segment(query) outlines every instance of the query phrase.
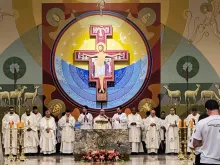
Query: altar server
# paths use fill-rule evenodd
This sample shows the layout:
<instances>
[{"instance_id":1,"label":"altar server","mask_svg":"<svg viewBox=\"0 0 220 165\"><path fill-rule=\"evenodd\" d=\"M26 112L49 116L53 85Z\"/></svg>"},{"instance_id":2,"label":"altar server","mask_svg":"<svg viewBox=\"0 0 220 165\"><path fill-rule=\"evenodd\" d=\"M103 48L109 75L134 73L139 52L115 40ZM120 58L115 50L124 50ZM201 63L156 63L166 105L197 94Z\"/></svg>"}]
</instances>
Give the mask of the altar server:
<instances>
[{"instance_id":1,"label":"altar server","mask_svg":"<svg viewBox=\"0 0 220 165\"><path fill-rule=\"evenodd\" d=\"M5 155L9 155L10 151L10 127L12 127L12 154L15 155L16 155L17 151L17 123L20 122L20 118L16 113L15 115L14 107L9 107L9 112L3 117L2 121L2 125L3 141L5 151Z\"/></svg>"},{"instance_id":2,"label":"altar server","mask_svg":"<svg viewBox=\"0 0 220 165\"><path fill-rule=\"evenodd\" d=\"M165 113L164 111L161 112L160 125L161 125L160 132L160 140L161 140L159 152L161 153L165 153L165 136L166 128L165 127L166 125L165 116L166 118Z\"/></svg>"},{"instance_id":3,"label":"altar server","mask_svg":"<svg viewBox=\"0 0 220 165\"><path fill-rule=\"evenodd\" d=\"M123 113L121 107L119 107L116 109L117 111L116 115L115 113L112 119L112 123L113 129L127 129L127 117L125 113Z\"/></svg>"},{"instance_id":4,"label":"altar server","mask_svg":"<svg viewBox=\"0 0 220 165\"><path fill-rule=\"evenodd\" d=\"M170 114L165 118L166 124L166 153L178 153L179 151L179 140L178 125L180 120L179 116L175 115L175 110L172 106L170 109Z\"/></svg>"},{"instance_id":5,"label":"altar server","mask_svg":"<svg viewBox=\"0 0 220 165\"><path fill-rule=\"evenodd\" d=\"M138 154L139 148L141 141L141 134L143 126L143 122L141 117L138 113L137 115L136 109L134 106L131 111L133 113L129 115L128 116L128 121L129 137L129 142L131 143L132 147L132 153L134 154Z\"/></svg>"},{"instance_id":6,"label":"altar server","mask_svg":"<svg viewBox=\"0 0 220 165\"><path fill-rule=\"evenodd\" d=\"M93 118L92 114L88 113L88 108L87 106L83 106L82 111L84 112L82 113L81 113L78 119L78 121L80 124L80 129L92 129Z\"/></svg>"},{"instance_id":7,"label":"altar server","mask_svg":"<svg viewBox=\"0 0 220 165\"><path fill-rule=\"evenodd\" d=\"M33 113L28 109L27 109L25 113L22 115L21 120L23 123L24 121L24 153L31 153L31 154L39 152L38 151L39 140L38 133L38 123L37 119Z\"/></svg>"},{"instance_id":8,"label":"altar server","mask_svg":"<svg viewBox=\"0 0 220 165\"><path fill-rule=\"evenodd\" d=\"M41 135L40 140L40 144L41 152L44 154L51 154L56 152L56 125L55 120L51 115L51 114L50 110L48 110L45 112L46 116L41 119L40 123Z\"/></svg>"},{"instance_id":9,"label":"altar server","mask_svg":"<svg viewBox=\"0 0 220 165\"><path fill-rule=\"evenodd\" d=\"M110 118L105 115L105 111L106 110L102 109L101 108L100 113L95 119L94 117L94 129L111 129L112 127L110 122Z\"/></svg>"},{"instance_id":10,"label":"altar server","mask_svg":"<svg viewBox=\"0 0 220 165\"><path fill-rule=\"evenodd\" d=\"M156 118L156 112L155 110L151 110L151 114L150 115L144 122L144 128L146 131L146 137L145 141L147 148L147 152L150 153L155 153L155 155L158 151L160 143L160 138L159 134L160 128L160 120L157 116Z\"/></svg>"},{"instance_id":11,"label":"altar server","mask_svg":"<svg viewBox=\"0 0 220 165\"><path fill-rule=\"evenodd\" d=\"M186 124L188 128L188 129L187 135L188 143L190 143L190 140L192 132L194 132L196 125L198 122L199 116L201 116L197 113L197 109L196 108L192 108L192 110L191 115L190 113L186 119ZM191 131L190 124L191 120L193 123L193 129L191 133ZM187 152L191 152L191 150L189 146L187 148Z\"/></svg>"},{"instance_id":12,"label":"altar server","mask_svg":"<svg viewBox=\"0 0 220 165\"><path fill-rule=\"evenodd\" d=\"M73 143L75 139L75 131L74 133L75 120L73 116L71 115L71 111L67 110L65 115L59 120L58 124L61 129L62 129L61 138L61 143L60 152L65 154L69 154L73 153L73 149L74 149Z\"/></svg>"}]
</instances>

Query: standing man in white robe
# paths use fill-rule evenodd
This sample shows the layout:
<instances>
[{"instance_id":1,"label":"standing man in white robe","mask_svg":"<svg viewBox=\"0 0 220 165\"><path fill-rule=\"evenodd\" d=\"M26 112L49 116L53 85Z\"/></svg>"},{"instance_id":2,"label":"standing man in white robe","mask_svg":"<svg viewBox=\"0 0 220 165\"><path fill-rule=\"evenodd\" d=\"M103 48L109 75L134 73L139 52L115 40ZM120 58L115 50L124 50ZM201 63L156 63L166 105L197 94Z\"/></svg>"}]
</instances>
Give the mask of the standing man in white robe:
<instances>
[{"instance_id":1,"label":"standing man in white robe","mask_svg":"<svg viewBox=\"0 0 220 165\"><path fill-rule=\"evenodd\" d=\"M25 113L22 115L21 120L22 121L24 122L24 153L27 154L33 154L38 152L39 139L38 134L38 127L37 118L35 118L35 116L28 108Z\"/></svg>"},{"instance_id":2,"label":"standing man in white robe","mask_svg":"<svg viewBox=\"0 0 220 165\"><path fill-rule=\"evenodd\" d=\"M2 121L2 125L3 141L5 151L5 155L9 155L10 153L10 121L12 124L12 154L15 155L17 154L17 122L20 122L20 118L16 113L15 115L14 107L9 107L9 112L3 117Z\"/></svg>"},{"instance_id":3,"label":"standing man in white robe","mask_svg":"<svg viewBox=\"0 0 220 165\"><path fill-rule=\"evenodd\" d=\"M188 128L187 136L188 142L189 144L190 142L191 134L190 121L193 121L193 131L192 131L193 133L198 122L199 118L200 115L198 113L196 108L192 108L192 110L191 115L190 113L186 119L186 124ZM191 150L189 146L187 146L187 152L191 152Z\"/></svg>"},{"instance_id":4,"label":"standing man in white robe","mask_svg":"<svg viewBox=\"0 0 220 165\"><path fill-rule=\"evenodd\" d=\"M131 111L133 113L129 115L128 116L128 121L129 137L129 142L131 143L132 147L132 154L138 154L139 150L139 148L141 141L141 134L143 126L143 122L141 117L138 113L137 115L136 109L134 106Z\"/></svg>"},{"instance_id":5,"label":"standing man in white robe","mask_svg":"<svg viewBox=\"0 0 220 165\"><path fill-rule=\"evenodd\" d=\"M39 133L40 127L40 122L42 118L42 116L38 111L38 110L37 106L33 106L33 111L32 111L35 117L37 124L37 129Z\"/></svg>"},{"instance_id":6,"label":"standing man in white robe","mask_svg":"<svg viewBox=\"0 0 220 165\"><path fill-rule=\"evenodd\" d=\"M75 120L73 116L71 115L71 111L67 110L66 113L58 122L59 127L62 129L61 138L61 143L60 152L65 154L69 154L73 153L73 149L74 149L73 143L75 139L75 133L74 129L75 125Z\"/></svg>"},{"instance_id":7,"label":"standing man in white robe","mask_svg":"<svg viewBox=\"0 0 220 165\"><path fill-rule=\"evenodd\" d=\"M165 113L164 111L161 112L160 123L161 126L160 131L160 139L161 141L160 145L159 152L164 154L165 152L165 137L166 127L165 129L166 125L165 116L166 118Z\"/></svg>"},{"instance_id":8,"label":"standing man in white robe","mask_svg":"<svg viewBox=\"0 0 220 165\"><path fill-rule=\"evenodd\" d=\"M179 136L178 129L179 131L178 125L180 120L179 116L175 115L175 110L172 106L170 109L170 114L165 118L166 124L166 153L173 153L171 154L178 153L179 151Z\"/></svg>"},{"instance_id":9,"label":"standing man in white robe","mask_svg":"<svg viewBox=\"0 0 220 165\"><path fill-rule=\"evenodd\" d=\"M45 113L46 116L41 119L40 123L41 135L40 140L40 144L41 152L44 154L51 154L56 152L56 125L55 120L51 115L50 109L49 111L48 109Z\"/></svg>"},{"instance_id":10,"label":"standing man in white robe","mask_svg":"<svg viewBox=\"0 0 220 165\"><path fill-rule=\"evenodd\" d=\"M160 127L160 120L157 116L156 118L156 112L155 110L151 110L151 114L150 115L144 122L144 128L146 132L146 137L145 141L147 148L148 153L151 154L151 153L156 154L158 151L160 143L160 133L159 135Z\"/></svg>"},{"instance_id":11,"label":"standing man in white robe","mask_svg":"<svg viewBox=\"0 0 220 165\"><path fill-rule=\"evenodd\" d=\"M94 124L93 128L96 129L112 129L112 124L111 126L110 118L105 115L105 111L106 110L102 109L101 108L100 113L95 119L94 117Z\"/></svg>"},{"instance_id":12,"label":"standing man in white robe","mask_svg":"<svg viewBox=\"0 0 220 165\"><path fill-rule=\"evenodd\" d=\"M125 113L123 113L121 107L117 107L117 113L115 114L114 115L112 119L112 123L113 129L127 129L127 117Z\"/></svg>"},{"instance_id":13,"label":"standing man in white robe","mask_svg":"<svg viewBox=\"0 0 220 165\"><path fill-rule=\"evenodd\" d=\"M82 109L83 113L81 113L78 119L78 121L80 124L80 129L92 129L93 125L92 126L93 121L93 117L92 114L88 113L88 106L86 106L84 105Z\"/></svg>"}]
</instances>

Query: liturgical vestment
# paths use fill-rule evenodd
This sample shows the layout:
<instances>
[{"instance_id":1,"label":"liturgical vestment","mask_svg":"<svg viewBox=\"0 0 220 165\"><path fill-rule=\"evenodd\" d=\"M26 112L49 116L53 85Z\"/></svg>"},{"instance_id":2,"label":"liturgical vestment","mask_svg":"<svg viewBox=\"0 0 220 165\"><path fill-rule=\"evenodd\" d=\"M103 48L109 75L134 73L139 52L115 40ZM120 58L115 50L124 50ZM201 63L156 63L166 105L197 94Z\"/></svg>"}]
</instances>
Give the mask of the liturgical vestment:
<instances>
[{"instance_id":1,"label":"liturgical vestment","mask_svg":"<svg viewBox=\"0 0 220 165\"><path fill-rule=\"evenodd\" d=\"M112 123L113 129L127 129L127 117L125 113L121 113L121 114L116 113L116 115L115 113L112 119ZM119 120L117 120L118 117Z\"/></svg>"},{"instance_id":2,"label":"liturgical vestment","mask_svg":"<svg viewBox=\"0 0 220 165\"><path fill-rule=\"evenodd\" d=\"M75 125L75 121L74 117L71 116L71 114L68 118L65 114L59 121L58 124L61 129L62 129L61 138L61 143L60 152L62 153L69 154L73 153L73 149L74 149L73 143L75 139L75 134L74 129Z\"/></svg>"},{"instance_id":3,"label":"liturgical vestment","mask_svg":"<svg viewBox=\"0 0 220 165\"><path fill-rule=\"evenodd\" d=\"M28 117L25 112L21 117L21 121L24 121L24 127L25 125L24 130L24 153L37 153L38 151L39 140L38 133L38 127L37 118L35 118L35 116L32 112ZM31 128L31 129L29 132L28 129Z\"/></svg>"},{"instance_id":4,"label":"liturgical vestment","mask_svg":"<svg viewBox=\"0 0 220 165\"><path fill-rule=\"evenodd\" d=\"M179 116L175 115L170 115L172 114L168 115L165 119L166 123L166 153L178 153L179 151L179 138L178 129L179 131L178 127L179 121L180 120ZM170 125L175 124L176 126L177 127L173 127Z\"/></svg>"},{"instance_id":5,"label":"liturgical vestment","mask_svg":"<svg viewBox=\"0 0 220 165\"><path fill-rule=\"evenodd\" d=\"M94 124L93 128L96 129L112 129L112 127L108 117L106 116L102 116L100 115L95 118L94 119Z\"/></svg>"},{"instance_id":6,"label":"liturgical vestment","mask_svg":"<svg viewBox=\"0 0 220 165\"><path fill-rule=\"evenodd\" d=\"M160 120L159 118L155 116L156 117L149 116L144 122L144 128L146 131L145 141L147 149L147 152L150 153L157 153L159 148L160 142L160 133L159 135L160 127L161 127L160 124ZM152 123L156 124L156 126L151 126Z\"/></svg>"},{"instance_id":7,"label":"liturgical vestment","mask_svg":"<svg viewBox=\"0 0 220 165\"><path fill-rule=\"evenodd\" d=\"M16 155L17 151L17 122L20 122L20 118L17 114L13 113L15 114L11 114L9 113L5 115L2 120L2 128L3 138L3 142L5 150L5 155L8 155L10 152L10 126L9 122L12 122L13 120L14 123L12 127L12 154L15 155Z\"/></svg>"},{"instance_id":8,"label":"liturgical vestment","mask_svg":"<svg viewBox=\"0 0 220 165\"><path fill-rule=\"evenodd\" d=\"M44 154L51 154L56 152L55 145L56 147L56 135L55 137L56 130L56 126L55 119L53 117L47 118L48 117L43 117L40 122L41 134L40 140L40 144L41 152ZM50 127L50 131L48 132L46 131L48 127L49 129Z\"/></svg>"},{"instance_id":9,"label":"liturgical vestment","mask_svg":"<svg viewBox=\"0 0 220 165\"><path fill-rule=\"evenodd\" d=\"M80 129L92 129L93 117L90 113L86 112L88 113L84 113L80 114L79 119L78 117L78 121L80 124Z\"/></svg>"},{"instance_id":10,"label":"liturgical vestment","mask_svg":"<svg viewBox=\"0 0 220 165\"><path fill-rule=\"evenodd\" d=\"M135 115L132 114L128 115L128 121L129 137L129 141L132 145L132 151L133 153L137 153L139 152L139 148L141 141L141 135L143 126L143 122L141 117L140 115L136 113ZM136 125L132 125L132 123L136 123Z\"/></svg>"}]
</instances>

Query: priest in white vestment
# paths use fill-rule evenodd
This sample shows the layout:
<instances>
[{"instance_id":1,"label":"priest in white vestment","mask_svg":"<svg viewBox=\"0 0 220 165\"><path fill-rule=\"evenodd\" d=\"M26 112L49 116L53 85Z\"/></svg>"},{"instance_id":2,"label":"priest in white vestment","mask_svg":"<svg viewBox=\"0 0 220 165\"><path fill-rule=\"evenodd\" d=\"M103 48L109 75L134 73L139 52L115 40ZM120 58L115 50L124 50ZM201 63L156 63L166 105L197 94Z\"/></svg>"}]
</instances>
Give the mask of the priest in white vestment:
<instances>
[{"instance_id":1,"label":"priest in white vestment","mask_svg":"<svg viewBox=\"0 0 220 165\"><path fill-rule=\"evenodd\" d=\"M38 129L37 117L36 119L35 116L28 108L25 113L22 115L21 120L22 121L24 122L24 153L28 153L30 154L37 153L38 151L39 142Z\"/></svg>"},{"instance_id":2,"label":"priest in white vestment","mask_svg":"<svg viewBox=\"0 0 220 165\"><path fill-rule=\"evenodd\" d=\"M178 125L180 120L179 116L175 115L175 110L172 106L170 109L170 114L165 118L166 126L166 153L178 153L179 151L179 136L178 129L179 131Z\"/></svg>"},{"instance_id":3,"label":"priest in white vestment","mask_svg":"<svg viewBox=\"0 0 220 165\"><path fill-rule=\"evenodd\" d=\"M40 129L40 122L42 118L42 116L38 111L38 110L37 106L33 106L33 113L36 119L37 123L37 128L39 132Z\"/></svg>"},{"instance_id":4,"label":"priest in white vestment","mask_svg":"<svg viewBox=\"0 0 220 165\"><path fill-rule=\"evenodd\" d=\"M40 140L40 144L41 152L44 154L51 154L56 152L56 125L55 120L51 115L51 114L50 110L48 110L45 112L46 116L41 119L40 123L41 135Z\"/></svg>"},{"instance_id":5,"label":"priest in white vestment","mask_svg":"<svg viewBox=\"0 0 220 165\"><path fill-rule=\"evenodd\" d=\"M117 111L116 115L115 113L112 119L112 125L113 129L127 129L127 117L125 113L123 113L121 107L119 107L116 109Z\"/></svg>"},{"instance_id":6,"label":"priest in white vestment","mask_svg":"<svg viewBox=\"0 0 220 165\"><path fill-rule=\"evenodd\" d=\"M138 113L137 115L136 109L134 106L131 111L133 113L129 115L128 116L128 121L129 137L129 142L131 143L132 147L132 153L134 154L138 154L139 150L139 148L141 141L141 134L143 126L143 122L141 117Z\"/></svg>"},{"instance_id":7,"label":"priest in white vestment","mask_svg":"<svg viewBox=\"0 0 220 165\"><path fill-rule=\"evenodd\" d=\"M74 149L73 143L75 139L75 133L74 129L75 125L75 118L71 115L71 111L67 110L65 115L58 121L58 124L62 131L61 136L61 143L60 152L65 154L69 154L73 153L73 149Z\"/></svg>"},{"instance_id":8,"label":"priest in white vestment","mask_svg":"<svg viewBox=\"0 0 220 165\"><path fill-rule=\"evenodd\" d=\"M198 113L196 108L192 108L191 115L190 113L186 119L186 124L188 128L187 136L188 142L189 144L190 142L190 140L192 132L194 132L197 122L198 124L199 117L200 115ZM191 133L190 122L191 120L193 123L193 130ZM189 146L187 148L187 152L191 152L191 150Z\"/></svg>"},{"instance_id":9,"label":"priest in white vestment","mask_svg":"<svg viewBox=\"0 0 220 165\"><path fill-rule=\"evenodd\" d=\"M15 115L14 107L9 107L9 112L3 117L2 121L2 125L3 141L5 151L5 155L9 155L10 153L10 122L12 126L12 154L15 155L16 155L17 151L17 123L20 122L20 118L16 113Z\"/></svg>"},{"instance_id":10,"label":"priest in white vestment","mask_svg":"<svg viewBox=\"0 0 220 165\"><path fill-rule=\"evenodd\" d=\"M96 129L112 129L111 122L110 123L110 118L105 115L105 111L106 110L102 109L101 108L100 113L95 119L94 117L94 123L93 128Z\"/></svg>"},{"instance_id":11,"label":"priest in white vestment","mask_svg":"<svg viewBox=\"0 0 220 165\"><path fill-rule=\"evenodd\" d=\"M82 108L83 113L81 113L78 119L78 121L80 124L80 129L92 129L93 125L92 126L93 122L93 118L92 114L88 113L88 106L83 106L83 110Z\"/></svg>"},{"instance_id":12,"label":"priest in white vestment","mask_svg":"<svg viewBox=\"0 0 220 165\"><path fill-rule=\"evenodd\" d=\"M158 151L160 143L160 133L159 135L160 127L161 127L160 124L160 120L157 116L156 118L156 112L155 110L151 110L151 114L150 115L144 122L144 128L146 132L146 137L145 141L147 148L147 152L150 153L155 153L155 155Z\"/></svg>"}]
</instances>

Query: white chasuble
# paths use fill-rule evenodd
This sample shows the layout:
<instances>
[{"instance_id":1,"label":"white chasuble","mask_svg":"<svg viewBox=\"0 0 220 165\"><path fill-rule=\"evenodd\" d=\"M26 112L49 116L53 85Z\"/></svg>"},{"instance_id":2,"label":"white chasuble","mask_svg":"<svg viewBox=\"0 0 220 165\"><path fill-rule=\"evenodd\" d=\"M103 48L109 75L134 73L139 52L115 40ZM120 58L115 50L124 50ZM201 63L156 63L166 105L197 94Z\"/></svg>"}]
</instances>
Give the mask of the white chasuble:
<instances>
[{"instance_id":1,"label":"white chasuble","mask_svg":"<svg viewBox=\"0 0 220 165\"><path fill-rule=\"evenodd\" d=\"M81 114L80 115L78 119L79 124L80 122L80 129L92 129L93 117L90 113L85 113L87 114L83 113Z\"/></svg>"},{"instance_id":2,"label":"white chasuble","mask_svg":"<svg viewBox=\"0 0 220 165\"><path fill-rule=\"evenodd\" d=\"M106 116L102 116L100 115L95 118L94 119L94 123L93 128L96 129L112 129L112 127L108 117Z\"/></svg>"},{"instance_id":3,"label":"white chasuble","mask_svg":"<svg viewBox=\"0 0 220 165\"><path fill-rule=\"evenodd\" d=\"M141 134L143 126L143 122L141 116L138 114L132 115L134 114L130 114L129 116L128 114L128 120L129 136L129 141L132 142L141 142ZM136 123L136 125L131 125L131 123Z\"/></svg>"},{"instance_id":4,"label":"white chasuble","mask_svg":"<svg viewBox=\"0 0 220 165\"><path fill-rule=\"evenodd\" d=\"M127 129L127 117L125 113L121 113L121 114L116 113L116 115L115 113L112 119L112 123L113 129ZM118 119L120 120L117 120Z\"/></svg>"},{"instance_id":5,"label":"white chasuble","mask_svg":"<svg viewBox=\"0 0 220 165\"><path fill-rule=\"evenodd\" d=\"M26 113L22 115L21 120L22 121L24 121L24 127L25 125L24 130L24 153L37 153L38 151L39 140L38 133L38 126L37 119L36 119L34 114L32 113L28 116L27 117ZM28 131L29 127L32 130Z\"/></svg>"},{"instance_id":6,"label":"white chasuble","mask_svg":"<svg viewBox=\"0 0 220 165\"><path fill-rule=\"evenodd\" d=\"M159 118L155 116L156 117L149 116L144 122L144 128L146 131L146 137L145 141L148 153L153 153L151 152L157 153L158 149L159 149L160 139L160 133L159 135L160 127L161 127L160 124L160 120ZM151 124L155 124L155 126L151 126Z\"/></svg>"},{"instance_id":7,"label":"white chasuble","mask_svg":"<svg viewBox=\"0 0 220 165\"><path fill-rule=\"evenodd\" d=\"M75 125L75 121L74 117L71 116L71 114L68 118L66 115L64 116L59 120L58 124L62 131L61 136L61 145L60 149L61 153L65 153L68 154L73 153L73 149L74 149L73 143L75 139L75 134L74 129Z\"/></svg>"},{"instance_id":8,"label":"white chasuble","mask_svg":"<svg viewBox=\"0 0 220 165\"><path fill-rule=\"evenodd\" d=\"M170 115L172 114L168 115L165 119L166 123L166 153L178 153L179 151L179 135L178 131L179 131L178 125L180 120L179 116L175 115ZM175 127L171 126L173 125L177 125Z\"/></svg>"},{"instance_id":9,"label":"white chasuble","mask_svg":"<svg viewBox=\"0 0 220 165\"><path fill-rule=\"evenodd\" d=\"M40 144L41 152L44 154L49 154L54 153L56 152L55 148L56 144L56 126L55 119L53 117L47 118L48 117L43 117L41 120L40 125L41 131ZM47 131L48 127L50 129L48 133Z\"/></svg>"},{"instance_id":10,"label":"white chasuble","mask_svg":"<svg viewBox=\"0 0 220 165\"><path fill-rule=\"evenodd\" d=\"M12 127L12 154L15 155L16 155L17 151L17 122L20 122L20 118L17 114L13 113L15 114L12 114L9 113L5 115L2 120L2 128L3 138L3 142L5 150L5 155L8 155L10 152L10 125L9 123L13 121L14 123Z\"/></svg>"}]
</instances>

